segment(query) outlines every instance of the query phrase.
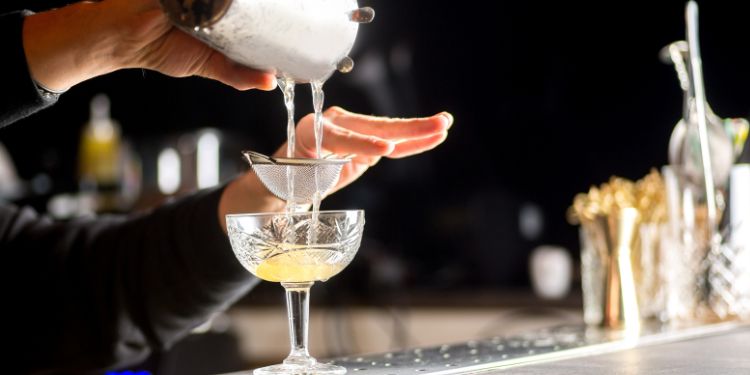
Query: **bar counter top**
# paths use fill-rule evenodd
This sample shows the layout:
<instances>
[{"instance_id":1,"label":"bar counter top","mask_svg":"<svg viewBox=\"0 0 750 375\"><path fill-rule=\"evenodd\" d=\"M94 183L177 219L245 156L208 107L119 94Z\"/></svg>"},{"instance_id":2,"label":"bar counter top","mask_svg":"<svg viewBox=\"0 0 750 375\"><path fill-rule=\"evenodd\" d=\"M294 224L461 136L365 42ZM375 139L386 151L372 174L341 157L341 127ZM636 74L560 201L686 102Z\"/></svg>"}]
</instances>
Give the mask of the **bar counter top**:
<instances>
[{"instance_id":1,"label":"bar counter top","mask_svg":"<svg viewBox=\"0 0 750 375\"><path fill-rule=\"evenodd\" d=\"M584 375L615 374L639 375L643 374L676 375L743 375L750 374L750 329L743 329L713 336L702 337L653 346L640 347L613 353L525 366L507 370L493 371L499 374L511 373L515 375L570 374Z\"/></svg>"},{"instance_id":2,"label":"bar counter top","mask_svg":"<svg viewBox=\"0 0 750 375\"><path fill-rule=\"evenodd\" d=\"M602 330L581 325L563 326L507 337L493 337L485 339L381 354L337 358L329 362L346 367L348 375L451 374L507 374L522 375L575 374L579 375L598 374L633 375L652 374L667 375L750 374L750 324L737 321L678 329L654 324L644 326L639 333ZM250 374L246 371L230 375Z\"/></svg>"}]
</instances>

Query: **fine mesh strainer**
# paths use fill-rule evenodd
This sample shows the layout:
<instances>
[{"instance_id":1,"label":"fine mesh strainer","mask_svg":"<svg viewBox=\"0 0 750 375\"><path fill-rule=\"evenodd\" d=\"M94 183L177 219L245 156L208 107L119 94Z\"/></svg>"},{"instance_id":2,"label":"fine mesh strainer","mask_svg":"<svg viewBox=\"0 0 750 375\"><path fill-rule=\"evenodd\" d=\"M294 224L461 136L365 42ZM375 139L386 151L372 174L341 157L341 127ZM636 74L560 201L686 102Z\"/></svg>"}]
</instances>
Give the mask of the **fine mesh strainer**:
<instances>
[{"instance_id":1,"label":"fine mesh strainer","mask_svg":"<svg viewBox=\"0 0 750 375\"><path fill-rule=\"evenodd\" d=\"M251 151L244 151L243 155L263 184L270 192L279 198L299 204L311 204L317 192L322 198L338 181L343 166L348 163L350 159L320 159L276 158ZM290 185L288 176L292 176Z\"/></svg>"}]
</instances>

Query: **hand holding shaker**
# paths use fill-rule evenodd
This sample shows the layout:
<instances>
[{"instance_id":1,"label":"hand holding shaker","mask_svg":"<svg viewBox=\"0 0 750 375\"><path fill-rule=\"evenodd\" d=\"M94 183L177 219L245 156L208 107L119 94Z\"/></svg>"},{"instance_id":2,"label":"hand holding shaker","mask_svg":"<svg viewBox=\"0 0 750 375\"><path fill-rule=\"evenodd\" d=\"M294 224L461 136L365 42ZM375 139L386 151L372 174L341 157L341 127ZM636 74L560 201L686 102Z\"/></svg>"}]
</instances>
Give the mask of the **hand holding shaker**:
<instances>
[{"instance_id":1,"label":"hand holding shaker","mask_svg":"<svg viewBox=\"0 0 750 375\"><path fill-rule=\"evenodd\" d=\"M239 63L256 69L276 72L277 76L294 79L298 83L325 80L336 70L346 73L352 70L353 62L348 56L353 46L358 30L359 23L370 23L374 17L374 11L370 7L360 8L355 0L160 0L164 10L174 24Z\"/></svg>"}]
</instances>

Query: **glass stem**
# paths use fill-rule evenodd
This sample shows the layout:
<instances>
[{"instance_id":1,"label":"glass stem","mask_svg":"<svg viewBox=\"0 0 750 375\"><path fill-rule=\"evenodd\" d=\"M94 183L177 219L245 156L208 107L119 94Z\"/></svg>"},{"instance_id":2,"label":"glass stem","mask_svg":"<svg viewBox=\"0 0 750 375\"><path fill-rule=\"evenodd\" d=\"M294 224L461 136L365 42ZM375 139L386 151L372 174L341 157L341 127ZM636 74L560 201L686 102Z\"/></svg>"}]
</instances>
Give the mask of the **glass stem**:
<instances>
[{"instance_id":1,"label":"glass stem","mask_svg":"<svg viewBox=\"0 0 750 375\"><path fill-rule=\"evenodd\" d=\"M291 346L291 350L289 356L284 360L284 364L306 366L317 363L315 359L311 357L308 351L308 331L309 309L309 294L312 282L306 283L281 283L286 291L286 301L289 324L289 330Z\"/></svg>"}]
</instances>

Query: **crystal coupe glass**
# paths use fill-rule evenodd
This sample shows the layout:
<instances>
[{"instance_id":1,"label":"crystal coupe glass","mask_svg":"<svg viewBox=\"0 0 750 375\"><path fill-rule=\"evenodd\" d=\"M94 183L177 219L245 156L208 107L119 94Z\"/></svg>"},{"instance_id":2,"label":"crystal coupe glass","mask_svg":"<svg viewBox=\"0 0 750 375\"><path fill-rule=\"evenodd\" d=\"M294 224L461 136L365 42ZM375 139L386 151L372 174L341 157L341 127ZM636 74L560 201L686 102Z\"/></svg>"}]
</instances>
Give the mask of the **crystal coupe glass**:
<instances>
[{"instance_id":1,"label":"crystal coupe glass","mask_svg":"<svg viewBox=\"0 0 750 375\"><path fill-rule=\"evenodd\" d=\"M226 215L227 230L234 253L242 265L250 272L262 280L280 283L285 288L291 346L291 352L282 364L261 368L254 371L254 375L283 374L345 374L346 368L317 362L308 352L309 291L315 281L325 281L342 271L353 259L361 243L364 224L364 211L358 210L342 211L329 211L297 213L255 214Z\"/></svg>"}]
</instances>

